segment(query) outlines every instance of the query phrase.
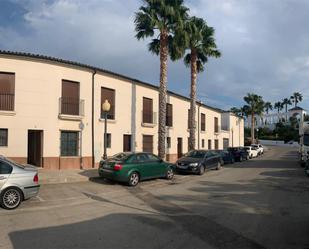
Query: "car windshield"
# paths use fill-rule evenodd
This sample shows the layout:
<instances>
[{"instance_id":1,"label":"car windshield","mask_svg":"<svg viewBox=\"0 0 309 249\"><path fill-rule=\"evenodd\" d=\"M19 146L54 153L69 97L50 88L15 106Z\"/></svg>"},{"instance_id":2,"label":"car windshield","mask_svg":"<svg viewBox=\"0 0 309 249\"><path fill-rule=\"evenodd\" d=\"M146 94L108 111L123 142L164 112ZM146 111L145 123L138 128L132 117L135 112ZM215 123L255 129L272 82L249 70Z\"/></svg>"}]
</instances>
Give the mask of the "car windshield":
<instances>
[{"instance_id":1,"label":"car windshield","mask_svg":"<svg viewBox=\"0 0 309 249\"><path fill-rule=\"evenodd\" d=\"M123 161L127 159L131 154L132 153L117 153L119 154L114 154L116 155L112 156L111 160L112 159L119 161Z\"/></svg>"},{"instance_id":2,"label":"car windshield","mask_svg":"<svg viewBox=\"0 0 309 249\"><path fill-rule=\"evenodd\" d=\"M303 140L305 141L303 142L305 146L309 146L309 134L304 134L304 139Z\"/></svg>"},{"instance_id":3,"label":"car windshield","mask_svg":"<svg viewBox=\"0 0 309 249\"><path fill-rule=\"evenodd\" d=\"M203 151L194 150L189 152L185 155L188 157L199 158L204 158L206 153L207 152Z\"/></svg>"},{"instance_id":4,"label":"car windshield","mask_svg":"<svg viewBox=\"0 0 309 249\"><path fill-rule=\"evenodd\" d=\"M23 169L26 167L22 165L17 163L17 162L14 161L10 159L6 158L3 159L13 165Z\"/></svg>"}]
</instances>

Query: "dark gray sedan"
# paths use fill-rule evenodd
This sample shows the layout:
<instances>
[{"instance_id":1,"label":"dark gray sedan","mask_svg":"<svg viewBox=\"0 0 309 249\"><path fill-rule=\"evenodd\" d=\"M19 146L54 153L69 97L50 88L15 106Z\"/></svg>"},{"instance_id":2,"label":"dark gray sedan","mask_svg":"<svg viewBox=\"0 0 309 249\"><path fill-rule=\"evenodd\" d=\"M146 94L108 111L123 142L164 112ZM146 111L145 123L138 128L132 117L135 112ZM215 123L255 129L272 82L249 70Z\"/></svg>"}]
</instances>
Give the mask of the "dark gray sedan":
<instances>
[{"instance_id":1,"label":"dark gray sedan","mask_svg":"<svg viewBox=\"0 0 309 249\"><path fill-rule=\"evenodd\" d=\"M192 150L186 154L176 162L176 171L179 172L195 173L196 174L203 175L205 171L206 170L211 169L215 169L219 170L223 164L223 162L221 156L217 153L213 151L199 150Z\"/></svg>"},{"instance_id":2,"label":"dark gray sedan","mask_svg":"<svg viewBox=\"0 0 309 249\"><path fill-rule=\"evenodd\" d=\"M40 186L38 182L38 173L37 169L33 166L27 165L21 165L2 156L0 156L0 204L3 208L8 209L14 209L18 207L22 201L28 199L37 195L39 190Z\"/></svg>"}]
</instances>

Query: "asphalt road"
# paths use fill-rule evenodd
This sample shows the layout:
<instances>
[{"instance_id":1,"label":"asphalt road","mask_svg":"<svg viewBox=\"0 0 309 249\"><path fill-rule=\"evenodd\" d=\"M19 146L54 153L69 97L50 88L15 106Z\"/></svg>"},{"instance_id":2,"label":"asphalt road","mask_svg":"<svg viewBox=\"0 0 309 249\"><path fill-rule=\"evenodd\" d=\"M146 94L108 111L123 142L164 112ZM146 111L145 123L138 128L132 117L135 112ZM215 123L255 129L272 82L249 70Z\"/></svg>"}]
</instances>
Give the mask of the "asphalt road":
<instances>
[{"instance_id":1,"label":"asphalt road","mask_svg":"<svg viewBox=\"0 0 309 249\"><path fill-rule=\"evenodd\" d=\"M202 176L177 175L172 182L163 179L144 182L134 188L97 179L91 182L42 186L39 197L25 202L15 211L0 210L0 248L27 248L31 249L58 248L175 248L303 248L309 248L309 178L304 175L303 169L297 165L296 149L272 147L262 157L245 162L225 166L219 171L210 171Z\"/></svg>"}]
</instances>

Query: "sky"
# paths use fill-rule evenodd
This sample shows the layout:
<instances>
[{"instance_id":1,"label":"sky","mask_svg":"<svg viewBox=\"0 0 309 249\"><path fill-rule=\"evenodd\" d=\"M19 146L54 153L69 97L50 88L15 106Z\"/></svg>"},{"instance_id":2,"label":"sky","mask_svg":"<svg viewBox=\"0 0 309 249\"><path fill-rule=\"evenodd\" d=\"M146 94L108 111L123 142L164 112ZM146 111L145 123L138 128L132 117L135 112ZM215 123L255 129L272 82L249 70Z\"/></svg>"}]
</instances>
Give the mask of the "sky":
<instances>
[{"instance_id":1,"label":"sky","mask_svg":"<svg viewBox=\"0 0 309 249\"><path fill-rule=\"evenodd\" d=\"M309 110L309 89L308 85L309 75L309 0L185 0L185 4L190 8L190 14L206 19L208 25L215 28L215 36L217 45L222 54L221 58L210 58L205 71L198 75L198 99L209 105L227 110L234 106L240 107L244 104L243 97L248 93L255 93L262 96L265 101L275 102L290 96L294 92L302 92L304 100L298 105ZM0 49L22 52L27 52L57 57L88 64L106 69L157 85L159 84L159 57L150 53L147 47L150 39L139 41L135 38L134 21L134 15L142 4L142 0L0 0ZM190 69L184 66L183 59L175 62L169 61L168 68L168 89L189 97L190 81Z\"/></svg>"}]
</instances>

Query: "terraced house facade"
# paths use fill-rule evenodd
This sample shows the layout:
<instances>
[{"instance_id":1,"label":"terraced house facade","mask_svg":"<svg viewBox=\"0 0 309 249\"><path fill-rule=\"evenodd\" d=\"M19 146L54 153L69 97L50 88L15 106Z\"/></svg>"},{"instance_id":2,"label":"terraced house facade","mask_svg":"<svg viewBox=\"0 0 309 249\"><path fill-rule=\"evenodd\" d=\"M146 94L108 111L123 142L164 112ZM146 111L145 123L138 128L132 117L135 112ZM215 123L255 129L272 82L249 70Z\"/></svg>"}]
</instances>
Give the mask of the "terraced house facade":
<instances>
[{"instance_id":1,"label":"terraced house facade","mask_svg":"<svg viewBox=\"0 0 309 249\"><path fill-rule=\"evenodd\" d=\"M103 154L104 138L104 121L101 107L106 98L111 104L111 108L107 116L108 120L107 131L107 154L111 155L123 151L146 151L157 153L158 127L158 87L132 78L91 66L44 56L4 51L0 51L0 153L19 162L31 164L48 169L90 168L96 166ZM201 149L221 149L228 146L242 146L244 139L244 120L230 113L197 102L196 118L197 122L197 147ZM176 93L168 92L167 119L166 125L167 133L166 143L167 149L167 160L174 161L182 154L187 152L189 132L188 128L188 114L190 106L189 99Z\"/></svg>"}]
</instances>

